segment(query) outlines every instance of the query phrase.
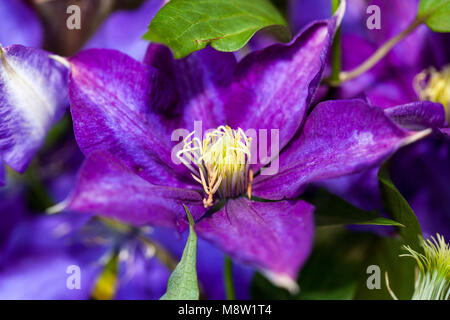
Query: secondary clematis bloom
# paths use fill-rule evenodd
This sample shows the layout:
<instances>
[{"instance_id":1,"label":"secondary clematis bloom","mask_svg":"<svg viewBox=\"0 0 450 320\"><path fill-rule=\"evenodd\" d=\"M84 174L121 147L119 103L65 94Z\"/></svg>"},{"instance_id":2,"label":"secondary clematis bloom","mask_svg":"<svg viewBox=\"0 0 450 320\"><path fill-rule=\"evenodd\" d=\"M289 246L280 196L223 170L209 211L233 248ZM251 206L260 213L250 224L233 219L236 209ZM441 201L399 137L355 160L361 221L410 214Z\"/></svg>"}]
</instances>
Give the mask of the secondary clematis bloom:
<instances>
[{"instance_id":1,"label":"secondary clematis bloom","mask_svg":"<svg viewBox=\"0 0 450 320\"><path fill-rule=\"evenodd\" d=\"M8 237L0 240L0 299L119 299L158 299L165 293L170 271L180 257L185 241L178 239L168 230L148 228L135 228L112 221L90 219L88 215L82 216L69 212L49 217L37 216L22 208L25 199L8 197L9 204L3 204L3 195L0 193L1 205L1 214L6 216L6 225L3 219L0 227L8 232ZM219 251L204 241L199 241L198 277L203 295L208 298L224 299L224 291L221 282L216 280L221 276L223 256ZM239 266L235 271L234 279L238 287L237 297L241 299L248 299L252 271ZM110 259L117 259L117 274L113 281L100 281L105 266ZM71 275L70 267L78 267L81 274L79 291L66 285ZM17 218L22 211L25 216ZM14 217L15 224L10 223Z\"/></svg>"},{"instance_id":2,"label":"secondary clematis bloom","mask_svg":"<svg viewBox=\"0 0 450 320\"><path fill-rule=\"evenodd\" d=\"M266 274L275 283L295 291L297 273L310 252L313 235L313 207L302 200L293 200L308 182L352 173L378 164L401 146L420 138L429 132L409 132L398 127L379 109L359 100L321 102L306 118L309 105L320 81L326 57L338 17L314 23L287 45L278 44L250 54L237 64L233 54L216 52L208 47L182 60L173 60L167 47L150 45L144 65L113 50L88 50L70 58L71 72L69 88L76 140L87 158L79 174L76 188L64 204L67 209L83 212L98 212L136 225L149 224L185 229L187 224L182 204L186 204L197 222L195 228L199 236L209 240L237 260L253 265ZM224 147L216 158L209 153L208 166L198 162L198 167L212 183L198 183L189 169L172 161L171 131L182 127L192 132L195 121L201 121L205 129L214 129ZM229 168L222 167L219 159L231 154L238 159L246 159L250 148L240 133L249 129L279 129L279 172L272 176L260 174L261 164L250 164L242 171L240 161L228 162ZM217 146L213 140L203 140L204 155ZM213 202L223 202L222 208L207 209L211 192ZM217 187L228 186L223 193L214 193L214 185L219 176L222 180ZM272 202L253 201L257 197L278 201ZM238 172L234 180L230 180L231 171ZM252 199L244 197L251 190ZM253 182L249 169L254 172Z\"/></svg>"},{"instance_id":3,"label":"secondary clematis bloom","mask_svg":"<svg viewBox=\"0 0 450 320\"><path fill-rule=\"evenodd\" d=\"M421 25L402 41L395 46L388 55L373 68L364 74L342 85L339 90L339 98L350 98L364 93L371 102L383 108L387 108L401 104L405 104L420 100L426 100L442 104L446 110L447 120L443 127L447 127L450 115L448 108L450 96L450 82L448 61L449 45L449 39L448 34L433 33L427 26ZM342 42L343 58L342 64L345 71L355 68L371 55L380 46L391 38L404 30L416 18L418 1L414 1L415 6L400 0L388 1L372 0L370 4L378 5L385 14L383 20L383 27L379 30L373 30L367 31L365 37L348 32L343 34Z\"/></svg>"},{"instance_id":4,"label":"secondary clematis bloom","mask_svg":"<svg viewBox=\"0 0 450 320\"><path fill-rule=\"evenodd\" d=\"M391 173L393 181L411 205L419 220L425 237L439 233L450 238L449 220L450 216L448 191L450 187L448 165L450 146L448 139L449 110L448 96L450 92L450 80L448 74L449 41L448 34L433 33L426 25L419 27L401 42L396 45L389 54L372 69L360 76L342 85L338 92L338 98L349 98L364 95L372 103L384 109L387 115L402 126L415 129L427 127L435 129L435 135L399 151L391 160ZM356 67L371 55L376 49L390 38L404 30L416 17L418 0L412 5L401 0L375 1L369 3L380 6L382 14L382 28L378 30L367 30L364 36L344 29L342 34L343 70L350 70ZM383 209L378 192L377 169L373 169L364 173L328 181L322 185L356 205L364 209ZM414 102L419 100L430 100L430 104ZM401 107L395 106L403 103Z\"/></svg>"}]
</instances>

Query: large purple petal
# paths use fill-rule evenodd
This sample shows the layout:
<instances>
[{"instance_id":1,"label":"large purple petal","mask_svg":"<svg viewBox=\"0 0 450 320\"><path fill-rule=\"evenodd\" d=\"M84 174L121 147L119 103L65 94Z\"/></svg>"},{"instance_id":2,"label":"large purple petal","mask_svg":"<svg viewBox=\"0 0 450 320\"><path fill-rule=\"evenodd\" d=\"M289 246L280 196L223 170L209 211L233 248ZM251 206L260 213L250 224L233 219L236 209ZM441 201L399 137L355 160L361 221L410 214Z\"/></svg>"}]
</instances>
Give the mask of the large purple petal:
<instances>
[{"instance_id":1,"label":"large purple petal","mask_svg":"<svg viewBox=\"0 0 450 320\"><path fill-rule=\"evenodd\" d=\"M186 227L186 215L182 204L189 206L193 216L197 218L204 212L201 194L195 191L172 187L166 187L154 185L134 173L122 162L116 157L106 152L96 151L88 156L80 171L75 189L65 204L67 209L79 212L96 213L122 221L137 225L149 224L172 227L182 230Z\"/></svg>"},{"instance_id":2,"label":"large purple petal","mask_svg":"<svg viewBox=\"0 0 450 320\"><path fill-rule=\"evenodd\" d=\"M163 4L164 0L148 0L135 10L124 10L113 12L96 32L92 38L86 43L85 48L101 48L116 49L128 54L138 60L143 60L146 49L148 45L148 41L142 39L143 34L155 14Z\"/></svg>"},{"instance_id":3,"label":"large purple petal","mask_svg":"<svg viewBox=\"0 0 450 320\"><path fill-rule=\"evenodd\" d=\"M280 169L277 174L270 176L259 176L255 179L253 187L253 195L274 199L288 198L298 195L302 186L309 182L341 176L362 171L380 163L400 147L418 139L429 133L429 130L417 132L409 132L395 125L384 113L382 109L369 105L361 100L339 100L322 102L318 105L309 116L299 137L281 154L279 163Z\"/></svg>"},{"instance_id":4,"label":"large purple petal","mask_svg":"<svg viewBox=\"0 0 450 320\"><path fill-rule=\"evenodd\" d=\"M409 104L397 106L385 109L385 113L396 123L403 127L412 129L439 128L447 126L445 109L442 104L428 101L422 101L418 102L414 102Z\"/></svg>"},{"instance_id":5,"label":"large purple petal","mask_svg":"<svg viewBox=\"0 0 450 320\"><path fill-rule=\"evenodd\" d=\"M162 77L166 77L173 90L167 93L172 95L173 99L163 99L169 102L156 111L161 115L161 119L170 131L179 128L184 128L190 131L194 130L194 121L202 121L203 130L214 129L226 123L225 106L236 64L236 60L233 54L220 52L208 47L185 58L180 60L175 60L169 48L156 44L151 44L148 49L144 62L158 69Z\"/></svg>"},{"instance_id":6,"label":"large purple petal","mask_svg":"<svg viewBox=\"0 0 450 320\"><path fill-rule=\"evenodd\" d=\"M0 19L1 23L0 34L0 45L7 46L14 44L19 44L32 47L41 47L43 36L43 28L38 17L28 5L27 6L23 0L16 0L12 1L0 1Z\"/></svg>"},{"instance_id":7,"label":"large purple petal","mask_svg":"<svg viewBox=\"0 0 450 320\"><path fill-rule=\"evenodd\" d=\"M121 159L135 172L153 183L174 186L182 184L175 171L176 167L171 158L170 138L163 134L165 130L164 125L151 110L156 107L158 95L164 95L160 91L165 89L159 86L156 69L149 67L134 60L126 55L114 50L89 49L80 53L70 59L72 69L69 86L69 90L74 130L78 145L85 155L96 150L107 150Z\"/></svg>"},{"instance_id":8,"label":"large purple petal","mask_svg":"<svg viewBox=\"0 0 450 320\"><path fill-rule=\"evenodd\" d=\"M32 158L43 142L47 132L53 123L59 120L68 105L67 94L67 82L68 70L64 65L49 57L49 53L42 50L29 48L18 45L14 45L4 49L0 48L0 155L7 164L17 171L23 172Z\"/></svg>"},{"instance_id":9,"label":"large purple petal","mask_svg":"<svg viewBox=\"0 0 450 320\"><path fill-rule=\"evenodd\" d=\"M277 44L260 51L254 52L246 56L237 66L232 88L232 97L226 108L228 120L228 124L232 127L239 127L244 130L251 129L279 129L280 148L286 145L301 125L313 96L317 89L322 76L327 55L339 17L336 16L329 20L315 23L301 33L289 45Z\"/></svg>"},{"instance_id":10,"label":"large purple petal","mask_svg":"<svg viewBox=\"0 0 450 320\"><path fill-rule=\"evenodd\" d=\"M301 201L286 201L273 203L267 202L252 202L245 198L229 199L224 208L208 217L205 217L196 224L195 228L199 236L209 240L229 255L239 261L255 266L267 275L274 283L292 290L296 289L296 278L300 268L310 253L312 242L314 226L313 219L313 207L305 202Z\"/></svg>"}]
</instances>

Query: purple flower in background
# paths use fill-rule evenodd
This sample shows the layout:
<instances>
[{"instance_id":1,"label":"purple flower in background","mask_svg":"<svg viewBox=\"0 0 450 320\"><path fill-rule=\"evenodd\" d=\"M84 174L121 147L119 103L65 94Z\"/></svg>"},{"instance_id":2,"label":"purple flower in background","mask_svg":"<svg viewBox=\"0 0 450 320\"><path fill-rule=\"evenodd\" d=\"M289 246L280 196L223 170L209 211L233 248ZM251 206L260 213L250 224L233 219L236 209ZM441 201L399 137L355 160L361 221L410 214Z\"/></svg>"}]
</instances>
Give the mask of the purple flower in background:
<instances>
[{"instance_id":1,"label":"purple flower in background","mask_svg":"<svg viewBox=\"0 0 450 320\"><path fill-rule=\"evenodd\" d=\"M450 239L450 168L448 164L450 163L450 143L449 139L443 139L438 136L433 136L400 150L391 160L391 173L393 181L401 192L405 197L414 211L420 223L423 234L425 238L439 233L447 239Z\"/></svg>"},{"instance_id":2,"label":"purple flower in background","mask_svg":"<svg viewBox=\"0 0 450 320\"><path fill-rule=\"evenodd\" d=\"M332 14L331 1L325 0L288 0L288 17L291 28L294 32L296 32L302 29L313 21L327 18ZM361 13L365 13L367 6L367 0L351 0L347 2L346 11L342 21L341 28L344 32L351 31L363 34L364 30L361 26L365 26L365 20Z\"/></svg>"},{"instance_id":3,"label":"purple flower in background","mask_svg":"<svg viewBox=\"0 0 450 320\"><path fill-rule=\"evenodd\" d=\"M449 142L444 135L448 132L449 110L448 96L450 84L448 69L449 45L448 34L440 34L432 32L424 25L419 27L401 42L397 44L389 54L372 69L358 77L342 84L338 91L337 98L350 98L364 96L373 104L382 108L391 119L401 126L413 129L434 128L443 133L435 135L399 151L391 160L391 174L394 182L410 204L418 218L425 237L439 233L447 238L450 236L448 227L450 215L448 202L450 198L448 182L450 174L447 170L448 166ZM343 29L342 36L343 59L342 64L344 70L350 70L358 66L385 42L405 29L416 17L418 0L412 4L401 0L373 1L367 4L379 5L382 13L382 30L368 30L364 33L356 33L351 29ZM383 210L378 190L377 167L357 174L324 181L319 184L361 208L368 210L376 209ZM414 102L421 99L436 102ZM364 16L356 19L364 21ZM421 83L416 83L422 75ZM360 14L366 12L361 9Z\"/></svg>"},{"instance_id":4,"label":"purple flower in background","mask_svg":"<svg viewBox=\"0 0 450 320\"><path fill-rule=\"evenodd\" d=\"M448 69L449 43L448 34L433 33L427 26L422 25L394 47L390 53L372 69L360 76L343 84L340 88L339 96L343 98L349 98L360 95L362 91L373 104L385 108L408 103L422 99L443 104L446 108L449 103L448 88L450 84L450 78ZM343 57L342 65L344 70L348 70L357 66L370 56L380 46L391 38L404 30L414 19L417 13L418 1L414 1L413 5L402 0L384 1L375 0L370 3L378 5L383 13L381 29L368 30L364 37L350 32L343 33L342 43ZM436 83L439 77L441 84L440 88ZM442 87L443 82L447 85Z\"/></svg>"},{"instance_id":5,"label":"purple flower in background","mask_svg":"<svg viewBox=\"0 0 450 320\"><path fill-rule=\"evenodd\" d=\"M124 299L159 299L165 292L170 270L159 258L157 251L170 255L173 266L180 257L185 241L165 230L155 229L138 229L115 223L106 224L96 219L89 221L90 217L69 213L48 217L32 217L29 212L27 217L16 223L14 227L9 226L9 236L0 248L0 299L88 299L92 297L99 299L105 298ZM223 254L203 241L199 241L199 247L198 276L202 290L207 298L223 298L223 288L220 282L223 260ZM114 286L111 292L98 289L103 287L98 282L107 262L114 256L117 255L117 280L109 284ZM239 288L238 297L242 299L248 299L252 271L238 266L235 270L235 281ZM80 289L71 289L66 285L70 275L67 271L70 266L80 267ZM15 212L7 211L11 219Z\"/></svg>"},{"instance_id":6,"label":"purple flower in background","mask_svg":"<svg viewBox=\"0 0 450 320\"><path fill-rule=\"evenodd\" d=\"M299 195L307 183L363 170L379 163L403 145L420 138L428 132L409 132L398 127L379 109L359 100L321 102L306 118L309 105L321 79L325 61L338 17L314 23L287 45L278 44L250 54L237 64L233 54L216 52L208 47L182 60L174 60L166 47L154 45L149 46L144 65L113 50L88 50L70 58L71 72L69 88L74 129L78 144L87 158L80 172L75 190L64 204L68 209L83 212L95 212L136 225L151 224L184 230L187 224L182 204L187 205L197 222L195 227L200 237L205 238L239 261L255 266L277 284L295 290L295 281L298 271L310 252L313 235L313 206L301 200L290 200ZM195 121L202 121L203 129L213 129L212 134L221 138L216 141L210 134L199 144L207 148L199 154L204 160L195 162L189 169L172 161L171 133L181 127L192 132ZM244 130L279 130L279 172L274 175L265 175L261 168L264 164L249 164L248 159L256 155ZM253 196L278 201L262 202L241 197L250 191ZM185 144L181 155L199 156L190 152L190 144ZM220 157L239 160L228 162L229 168L220 163ZM221 200L226 200L220 208L208 208Z\"/></svg>"},{"instance_id":7,"label":"purple flower in background","mask_svg":"<svg viewBox=\"0 0 450 320\"><path fill-rule=\"evenodd\" d=\"M112 13L90 39L83 49L94 48L117 49L129 55L138 60L143 60L148 45L148 41L142 39L143 31L146 29L156 12L164 5L165 1L161 0L147 0L135 10L123 10Z\"/></svg>"},{"instance_id":8,"label":"purple flower in background","mask_svg":"<svg viewBox=\"0 0 450 320\"><path fill-rule=\"evenodd\" d=\"M1 1L0 6L0 19L1 23L0 34L0 45L7 46L14 44L19 44L31 47L41 47L43 39L43 27L36 13L22 0L16 0L12 1Z\"/></svg>"}]
</instances>

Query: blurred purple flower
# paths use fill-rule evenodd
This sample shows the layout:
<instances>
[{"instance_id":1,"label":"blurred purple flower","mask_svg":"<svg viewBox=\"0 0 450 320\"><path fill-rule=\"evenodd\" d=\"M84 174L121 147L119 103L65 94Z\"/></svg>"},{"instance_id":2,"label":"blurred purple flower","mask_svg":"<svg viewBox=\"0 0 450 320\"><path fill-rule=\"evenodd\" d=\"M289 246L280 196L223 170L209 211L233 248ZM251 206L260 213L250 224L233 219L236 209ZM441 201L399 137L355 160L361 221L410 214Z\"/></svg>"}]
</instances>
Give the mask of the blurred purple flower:
<instances>
[{"instance_id":1,"label":"blurred purple flower","mask_svg":"<svg viewBox=\"0 0 450 320\"><path fill-rule=\"evenodd\" d=\"M425 139L400 151L391 159L391 173L393 181L408 201L415 213L420 223L425 238L439 233L447 239L450 238L450 168L448 164L450 163L450 140L435 136Z\"/></svg>"},{"instance_id":2,"label":"blurred purple flower","mask_svg":"<svg viewBox=\"0 0 450 320\"><path fill-rule=\"evenodd\" d=\"M288 17L289 23L293 32L297 32L316 20L326 19L332 16L331 1L327 0L288 0ZM342 21L341 27L344 32L350 31L365 34L365 24L364 15L367 5L366 0L349 0L347 3L346 11Z\"/></svg>"},{"instance_id":3,"label":"blurred purple flower","mask_svg":"<svg viewBox=\"0 0 450 320\"><path fill-rule=\"evenodd\" d=\"M41 47L43 39L43 27L36 13L22 0L16 0L12 1L0 1L0 19L1 23L0 34L0 45L7 46L14 44L19 44L31 47Z\"/></svg>"},{"instance_id":4,"label":"blurred purple flower","mask_svg":"<svg viewBox=\"0 0 450 320\"><path fill-rule=\"evenodd\" d=\"M165 292L170 270L155 255L155 248L166 250L177 260L181 257L187 234L179 237L169 230L159 229L140 229L123 226L117 229L111 228L109 224L93 219L88 215L69 213L52 216L42 216L31 212L25 205L23 193L18 187L13 190L9 187L0 191L0 212L1 216L0 231L0 299L88 299L92 297L93 291L106 263L114 252L118 255L117 285L114 296L115 299L159 299ZM201 239L199 240L198 276L202 290L208 299L224 299L224 291L221 279L224 258L222 253ZM235 281L237 288L237 298L248 299L253 270L238 266L235 269ZM72 265L79 266L81 273L81 290L69 289L65 284L70 275L65 271ZM143 242L140 237L147 239L154 243Z\"/></svg>"},{"instance_id":5,"label":"blurred purple flower","mask_svg":"<svg viewBox=\"0 0 450 320\"><path fill-rule=\"evenodd\" d=\"M156 12L164 5L165 0L146 0L140 7L134 10L125 10L113 12L106 20L87 43L83 49L94 48L116 49L128 54L137 60L143 60L148 45L148 41L141 39Z\"/></svg>"},{"instance_id":6,"label":"blurred purple flower","mask_svg":"<svg viewBox=\"0 0 450 320\"><path fill-rule=\"evenodd\" d=\"M388 55L373 68L361 76L345 83L340 87L339 98L349 98L357 96L363 92L372 103L383 108L391 107L396 105L409 103L420 99L414 87L414 78L424 70L433 67L439 70L449 63L448 59L449 53L449 34L441 34L432 32L427 26L421 25L402 41L395 46ZM342 65L344 70L355 68L371 55L380 46L392 37L403 31L414 19L417 13L417 7L418 1L413 0L413 4L400 0L384 1L374 0L370 3L378 5L383 13L381 29L368 30L364 37L348 32L343 32L342 41L343 60Z\"/></svg>"}]
</instances>

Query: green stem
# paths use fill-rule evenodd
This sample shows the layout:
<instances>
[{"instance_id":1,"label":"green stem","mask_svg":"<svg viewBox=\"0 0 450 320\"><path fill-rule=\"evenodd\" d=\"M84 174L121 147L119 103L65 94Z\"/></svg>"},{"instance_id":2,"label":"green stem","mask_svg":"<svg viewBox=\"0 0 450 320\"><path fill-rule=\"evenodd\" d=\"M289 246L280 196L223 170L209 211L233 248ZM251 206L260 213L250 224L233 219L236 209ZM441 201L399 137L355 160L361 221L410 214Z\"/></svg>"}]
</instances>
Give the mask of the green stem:
<instances>
[{"instance_id":1,"label":"green stem","mask_svg":"<svg viewBox=\"0 0 450 320\"><path fill-rule=\"evenodd\" d=\"M355 78L369 70L377 64L380 60L386 56L389 52L397 43L401 41L417 28L417 27L423 23L424 19L415 19L404 31L397 35L392 38L385 43L370 57L364 62L353 70L346 72L341 72L337 80L330 78L329 84L333 86L338 86L344 82Z\"/></svg>"},{"instance_id":2,"label":"green stem","mask_svg":"<svg viewBox=\"0 0 450 320\"><path fill-rule=\"evenodd\" d=\"M333 82L339 81L339 78L341 70L341 33L340 26L336 31L332 47L332 68L330 77L330 81ZM338 8L340 3L340 0L331 0L332 10L332 14L334 14Z\"/></svg>"},{"instance_id":3,"label":"green stem","mask_svg":"<svg viewBox=\"0 0 450 320\"><path fill-rule=\"evenodd\" d=\"M230 258L226 256L225 258L224 269L224 278L226 295L226 299L229 300L234 300L236 299L233 278L233 266L232 262Z\"/></svg>"}]
</instances>

